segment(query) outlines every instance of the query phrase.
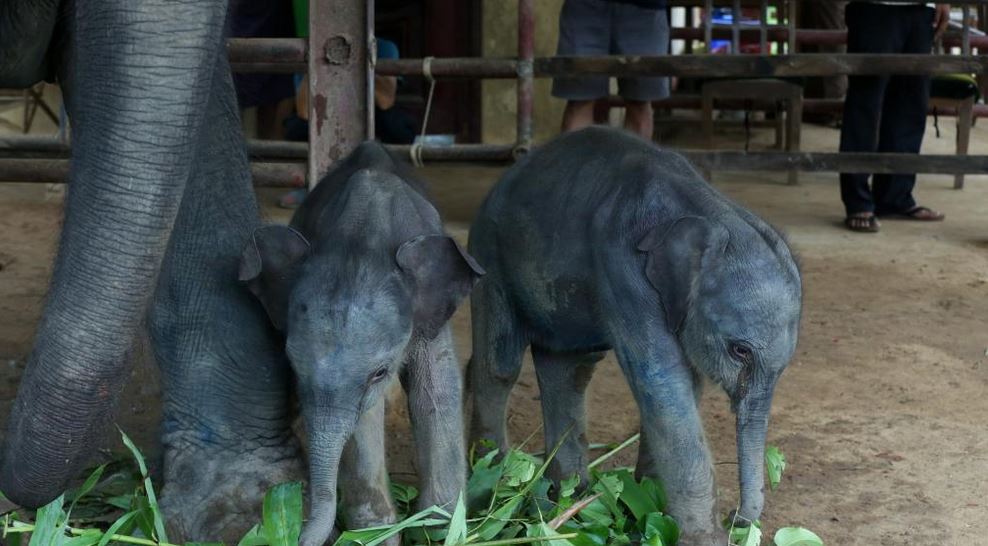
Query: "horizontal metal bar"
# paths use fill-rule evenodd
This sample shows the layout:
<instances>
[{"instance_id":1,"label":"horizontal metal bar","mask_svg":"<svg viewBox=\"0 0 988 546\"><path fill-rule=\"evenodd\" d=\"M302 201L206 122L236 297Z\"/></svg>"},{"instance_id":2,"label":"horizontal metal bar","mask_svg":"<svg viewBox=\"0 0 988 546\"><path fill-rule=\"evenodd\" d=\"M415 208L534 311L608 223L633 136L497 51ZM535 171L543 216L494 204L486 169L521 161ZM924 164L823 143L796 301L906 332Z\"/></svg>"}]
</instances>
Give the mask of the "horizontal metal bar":
<instances>
[{"instance_id":1,"label":"horizontal metal bar","mask_svg":"<svg viewBox=\"0 0 988 546\"><path fill-rule=\"evenodd\" d=\"M835 172L957 174L988 174L988 155L926 155L870 153L792 152L760 152L692 150L677 150L700 169L715 171L772 171ZM59 183L67 178L69 163L67 159L0 159L0 182ZM435 161L480 161L503 162L510 161L512 157L510 146L475 145L471 147L445 147L423 148L423 159ZM260 187L304 187L305 164L301 162L288 163L252 162L251 167L254 185ZM391 147L397 153L408 152L408 147Z\"/></svg>"},{"instance_id":2,"label":"horizontal metal bar","mask_svg":"<svg viewBox=\"0 0 988 546\"><path fill-rule=\"evenodd\" d=\"M850 74L882 75L891 74L916 75L929 74L988 73L988 57L911 54L795 54L791 55L704 55L637 57L601 56L539 58L535 60L535 73L537 77L560 77L586 75L637 76L724 77L782 77L827 76Z\"/></svg>"},{"instance_id":3,"label":"horizontal metal bar","mask_svg":"<svg viewBox=\"0 0 988 546\"><path fill-rule=\"evenodd\" d=\"M805 172L854 172L884 174L907 174L911 173L938 174L988 174L988 155L934 155L874 153L798 152L760 152L692 150L677 150L699 168L714 171L782 171L795 170Z\"/></svg>"},{"instance_id":4,"label":"horizontal metal bar","mask_svg":"<svg viewBox=\"0 0 988 546\"><path fill-rule=\"evenodd\" d=\"M25 156L29 157L64 158L68 157L71 149L69 144L61 142L58 138L51 136L23 135L0 135L0 157L18 157ZM249 156L255 159L298 159L305 160L308 155L308 143L300 142L248 139L247 144Z\"/></svg>"},{"instance_id":5,"label":"horizontal metal bar","mask_svg":"<svg viewBox=\"0 0 988 546\"><path fill-rule=\"evenodd\" d=\"M806 45L842 45L847 43L847 30L796 29L796 43ZM696 40L705 40L705 28L672 28L671 33L671 39ZM788 26L771 26L766 29L767 39L771 41L787 41L789 34ZM944 46L951 47L958 47L962 45L962 33L958 31L947 31L942 38ZM753 43L760 38L761 27L740 27L742 43L747 39ZM728 26L716 26L711 29L713 39L732 39L732 28ZM971 46L977 48L988 47L988 37L971 35Z\"/></svg>"},{"instance_id":6,"label":"horizontal metal bar","mask_svg":"<svg viewBox=\"0 0 988 546\"><path fill-rule=\"evenodd\" d=\"M70 163L69 159L22 159L0 158L0 182L43 183L63 183L68 177ZM260 187L304 187L305 175L305 163L262 163L252 162L250 166L254 185Z\"/></svg>"},{"instance_id":7,"label":"horizontal metal bar","mask_svg":"<svg viewBox=\"0 0 988 546\"><path fill-rule=\"evenodd\" d=\"M430 74L436 78L477 78L500 79L515 79L518 74L518 60L510 58L498 58L465 57L461 58L433 58L430 62ZM400 76L424 76L424 63L422 59L379 59L376 66L377 75Z\"/></svg>"}]
</instances>

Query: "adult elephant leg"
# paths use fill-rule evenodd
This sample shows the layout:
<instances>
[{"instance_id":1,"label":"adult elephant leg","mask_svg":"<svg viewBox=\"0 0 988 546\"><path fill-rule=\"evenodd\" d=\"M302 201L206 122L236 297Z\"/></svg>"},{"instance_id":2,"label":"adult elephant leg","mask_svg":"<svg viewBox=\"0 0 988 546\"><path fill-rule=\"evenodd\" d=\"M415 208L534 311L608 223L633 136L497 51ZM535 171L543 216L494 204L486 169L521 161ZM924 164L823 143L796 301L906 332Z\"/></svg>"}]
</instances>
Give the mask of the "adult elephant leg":
<instances>
[{"instance_id":1,"label":"adult elephant leg","mask_svg":"<svg viewBox=\"0 0 988 546\"><path fill-rule=\"evenodd\" d=\"M166 0L76 0L73 13L71 115L75 127L72 163L63 232L42 320L9 421L0 470L0 490L13 501L27 507L41 506L59 495L92 455L130 369L129 353L145 314L191 168L217 56L226 51L222 48L225 1L177 2Z\"/></svg>"},{"instance_id":2,"label":"adult elephant leg","mask_svg":"<svg viewBox=\"0 0 988 546\"><path fill-rule=\"evenodd\" d=\"M177 540L219 540L234 545L260 516L264 492L274 484L301 479L303 467L298 443L291 430L293 412L289 404L291 374L280 337L274 332L260 304L236 279L242 249L259 220L229 67L224 57L217 60L211 98L189 186L181 206L153 304L150 323L154 351L162 372L163 394L164 487L161 506Z\"/></svg>"}]
</instances>

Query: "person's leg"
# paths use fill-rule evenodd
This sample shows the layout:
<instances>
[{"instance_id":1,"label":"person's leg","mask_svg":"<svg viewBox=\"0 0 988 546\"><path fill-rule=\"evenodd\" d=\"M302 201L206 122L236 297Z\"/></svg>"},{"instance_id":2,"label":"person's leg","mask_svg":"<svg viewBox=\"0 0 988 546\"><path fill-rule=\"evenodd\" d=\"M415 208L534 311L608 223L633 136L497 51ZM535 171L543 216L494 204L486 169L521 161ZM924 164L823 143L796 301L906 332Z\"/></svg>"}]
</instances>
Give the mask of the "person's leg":
<instances>
[{"instance_id":1,"label":"person's leg","mask_svg":"<svg viewBox=\"0 0 988 546\"><path fill-rule=\"evenodd\" d=\"M591 100L568 100L563 115L562 126L561 128L563 132L574 131L594 124L594 107L595 101Z\"/></svg>"},{"instance_id":2,"label":"person's leg","mask_svg":"<svg viewBox=\"0 0 988 546\"><path fill-rule=\"evenodd\" d=\"M626 130L636 133L646 139L652 139L654 128L653 109L650 101L632 101L626 101L624 126Z\"/></svg>"},{"instance_id":3,"label":"person's leg","mask_svg":"<svg viewBox=\"0 0 988 546\"><path fill-rule=\"evenodd\" d=\"M879 152L919 154L926 127L930 77L921 75L896 75L891 78L885 95L879 141ZM912 194L916 179L916 174L884 174L874 176L874 194L877 214L895 214L913 211L917 206ZM919 6L900 8L902 20L906 23L908 30L902 53L926 54L931 51L933 39L933 10ZM924 220L927 216L933 211L919 211Z\"/></svg>"},{"instance_id":4,"label":"person's leg","mask_svg":"<svg viewBox=\"0 0 988 546\"><path fill-rule=\"evenodd\" d=\"M614 4L614 15L611 21L611 54L628 55L663 55L668 53L669 43L669 23L667 10L640 7L632 4ZM626 102L625 121L625 128L651 141L653 134L653 110L651 102L669 97L669 79L665 77L640 77L638 78L619 78L619 92Z\"/></svg>"},{"instance_id":5,"label":"person's leg","mask_svg":"<svg viewBox=\"0 0 988 546\"><path fill-rule=\"evenodd\" d=\"M290 115L294 108L294 102L292 98L287 98L274 103L264 104L259 105L257 109L257 136L260 139L273 140L283 140L285 137L284 121Z\"/></svg>"},{"instance_id":6,"label":"person's leg","mask_svg":"<svg viewBox=\"0 0 988 546\"><path fill-rule=\"evenodd\" d=\"M565 0L559 18L559 35L557 55L564 56L589 55L605 55L609 53L610 29L609 23L611 8L607 0ZM593 124L593 109L595 100L607 96L609 80L605 75L579 78L557 78L553 80L552 96L568 100L562 122L562 132L573 131Z\"/></svg>"},{"instance_id":7,"label":"person's leg","mask_svg":"<svg viewBox=\"0 0 988 546\"><path fill-rule=\"evenodd\" d=\"M849 80L848 90L845 102L840 144L840 152L873 152L877 150L878 131L882 101L889 77L879 76L851 76ZM895 51L896 43L894 29L886 28L883 19L890 8L873 4L853 3L847 7L846 16L848 31L848 53L878 53ZM874 204L868 184L869 173L840 173L841 196L848 217L847 224L852 230L873 231L877 229L874 217Z\"/></svg>"}]
</instances>

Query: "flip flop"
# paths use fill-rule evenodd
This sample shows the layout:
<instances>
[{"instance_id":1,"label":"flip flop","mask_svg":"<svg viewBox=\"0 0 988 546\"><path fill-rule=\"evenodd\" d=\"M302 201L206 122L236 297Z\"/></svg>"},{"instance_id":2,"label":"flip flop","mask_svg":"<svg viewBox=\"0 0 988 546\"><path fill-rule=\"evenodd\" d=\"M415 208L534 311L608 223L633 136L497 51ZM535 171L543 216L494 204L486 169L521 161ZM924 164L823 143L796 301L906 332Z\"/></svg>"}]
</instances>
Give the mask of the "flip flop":
<instances>
[{"instance_id":1,"label":"flip flop","mask_svg":"<svg viewBox=\"0 0 988 546\"><path fill-rule=\"evenodd\" d=\"M880 225L876 216L873 214L867 215L860 214L856 215L850 215L844 219L845 226L851 231L863 233L876 233L880 231Z\"/></svg>"},{"instance_id":2,"label":"flip flop","mask_svg":"<svg viewBox=\"0 0 988 546\"><path fill-rule=\"evenodd\" d=\"M915 221L936 222L943 221L945 218L945 214L924 206L916 206L904 211L890 214L889 216L896 218Z\"/></svg>"}]
</instances>

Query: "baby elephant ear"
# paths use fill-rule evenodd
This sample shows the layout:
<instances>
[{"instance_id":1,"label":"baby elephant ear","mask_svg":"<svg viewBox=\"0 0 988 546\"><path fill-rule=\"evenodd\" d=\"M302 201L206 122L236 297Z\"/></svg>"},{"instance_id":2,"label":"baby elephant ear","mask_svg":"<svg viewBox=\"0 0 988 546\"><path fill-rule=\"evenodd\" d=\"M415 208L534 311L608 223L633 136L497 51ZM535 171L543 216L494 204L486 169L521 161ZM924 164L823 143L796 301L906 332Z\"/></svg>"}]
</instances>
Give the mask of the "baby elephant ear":
<instances>
[{"instance_id":1,"label":"baby elephant ear","mask_svg":"<svg viewBox=\"0 0 988 546\"><path fill-rule=\"evenodd\" d=\"M283 225L271 225L257 228L243 250L239 271L239 280L245 283L250 291L260 300L273 324L278 330L283 330L287 313L288 297L299 268L308 255L310 246L304 236L294 229Z\"/></svg>"},{"instance_id":2,"label":"baby elephant ear","mask_svg":"<svg viewBox=\"0 0 988 546\"><path fill-rule=\"evenodd\" d=\"M447 236L419 236L404 243L397 249L396 258L399 268L414 280L413 308L415 329L428 339L433 339L453 314L459 304L470 292L475 282L486 273L475 260L454 240Z\"/></svg>"},{"instance_id":3,"label":"baby elephant ear","mask_svg":"<svg viewBox=\"0 0 988 546\"><path fill-rule=\"evenodd\" d=\"M662 224L651 229L638 244L637 249L647 254L645 276L658 293L666 315L667 325L672 331L679 331L693 301L700 276L711 267L717 255L723 254L729 239L728 231L719 222L695 216L684 216L669 224Z\"/></svg>"}]
</instances>

